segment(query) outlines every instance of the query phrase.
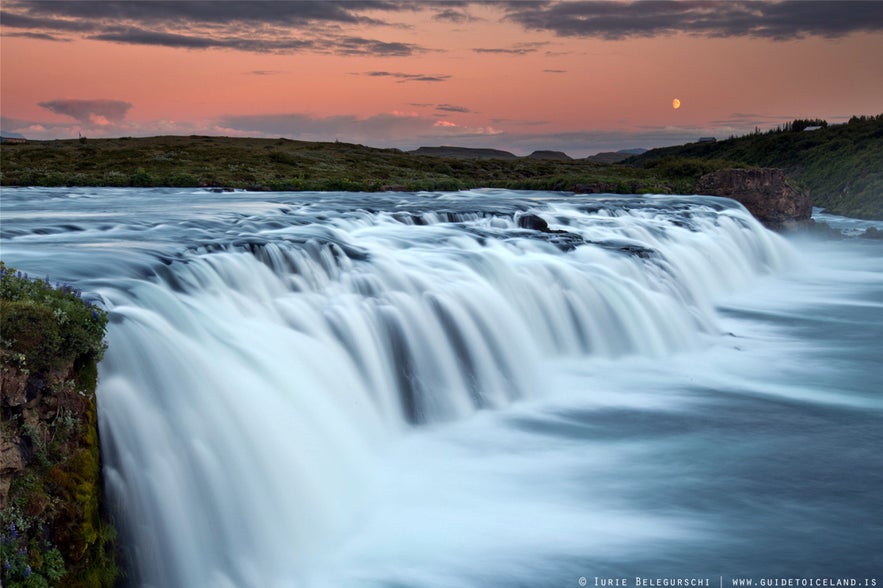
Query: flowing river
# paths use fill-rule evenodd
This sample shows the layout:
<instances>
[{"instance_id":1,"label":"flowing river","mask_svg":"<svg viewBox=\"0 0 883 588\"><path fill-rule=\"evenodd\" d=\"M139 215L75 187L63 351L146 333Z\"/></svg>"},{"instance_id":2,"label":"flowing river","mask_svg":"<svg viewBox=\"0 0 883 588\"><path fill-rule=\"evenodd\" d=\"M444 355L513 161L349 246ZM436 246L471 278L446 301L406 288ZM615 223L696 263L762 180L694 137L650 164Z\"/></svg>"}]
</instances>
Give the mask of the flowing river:
<instances>
[{"instance_id":1,"label":"flowing river","mask_svg":"<svg viewBox=\"0 0 883 588\"><path fill-rule=\"evenodd\" d=\"M130 585L150 587L429 587L660 586L666 581L729 587L742 580L851 579L857 587L883 585L883 241L854 237L872 223L828 218L844 230L845 239L784 238L763 228L731 200L692 196L597 196L488 190L454 193L226 193L173 189L27 189L3 189L1 253L7 264L41 277L71 282L109 311L108 350L100 367L99 415L108 502L123 536Z\"/></svg>"}]
</instances>

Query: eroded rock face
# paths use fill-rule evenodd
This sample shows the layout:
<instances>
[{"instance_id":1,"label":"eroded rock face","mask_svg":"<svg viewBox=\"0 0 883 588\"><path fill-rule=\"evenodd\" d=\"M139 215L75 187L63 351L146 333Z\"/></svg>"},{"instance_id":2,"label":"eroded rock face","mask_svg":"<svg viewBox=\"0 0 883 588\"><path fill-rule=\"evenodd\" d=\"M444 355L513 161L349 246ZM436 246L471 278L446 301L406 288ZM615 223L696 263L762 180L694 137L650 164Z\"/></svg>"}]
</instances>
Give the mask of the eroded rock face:
<instances>
[{"instance_id":1,"label":"eroded rock face","mask_svg":"<svg viewBox=\"0 0 883 588\"><path fill-rule=\"evenodd\" d=\"M791 185L782 170L773 168L759 168L755 169L739 169L721 170L704 175L699 180L695 189L698 194L729 197L743 204L760 222L769 228L777 230L792 229L811 222L812 202L808 194Z\"/></svg>"}]
</instances>

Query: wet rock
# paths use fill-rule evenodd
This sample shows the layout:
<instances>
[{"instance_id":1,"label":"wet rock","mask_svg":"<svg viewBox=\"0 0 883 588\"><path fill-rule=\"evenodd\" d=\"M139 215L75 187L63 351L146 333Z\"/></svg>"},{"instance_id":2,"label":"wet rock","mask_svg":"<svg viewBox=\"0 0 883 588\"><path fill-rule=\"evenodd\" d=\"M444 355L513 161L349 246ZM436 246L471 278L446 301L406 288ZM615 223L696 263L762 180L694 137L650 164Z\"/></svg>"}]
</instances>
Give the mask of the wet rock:
<instances>
[{"instance_id":1,"label":"wet rock","mask_svg":"<svg viewBox=\"0 0 883 588\"><path fill-rule=\"evenodd\" d=\"M755 169L737 169L721 170L704 175L699 180L696 187L697 194L728 197L741 203L756 218L767 227L776 230L787 230L797 228L811 221L812 209L812 201L807 193L791 184L782 170L773 168L757 168Z\"/></svg>"}]
</instances>

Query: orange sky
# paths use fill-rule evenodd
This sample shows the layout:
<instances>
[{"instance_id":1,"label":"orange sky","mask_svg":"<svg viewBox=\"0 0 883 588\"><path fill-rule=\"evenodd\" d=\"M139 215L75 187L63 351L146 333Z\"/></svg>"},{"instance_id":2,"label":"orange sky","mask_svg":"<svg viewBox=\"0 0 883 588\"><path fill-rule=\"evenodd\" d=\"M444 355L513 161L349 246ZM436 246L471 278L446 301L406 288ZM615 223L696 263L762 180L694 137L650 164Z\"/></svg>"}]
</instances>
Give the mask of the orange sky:
<instances>
[{"instance_id":1,"label":"orange sky","mask_svg":"<svg viewBox=\"0 0 883 588\"><path fill-rule=\"evenodd\" d=\"M409 149L422 145L452 144L503 148L523 155L535 149L561 149L576 157L606 150L682 143L706 135L727 136L770 127L795 118L822 117L836 124L855 114L883 113L883 3L816 3L798 10L775 3L717 3L698 12L688 2L672 7L656 3L551 3L542 6L477 3L432 6L399 2L393 9L358 11L343 2L334 14L313 14L307 3L275 2L251 12L248 3L224 2L212 13L205 11L210 2L178 3L195 12L171 13L160 4L132 2L117 11L115 2L40 3L9 0L4 2L0 43L0 111L3 131L38 138L172 134L222 134L347 141ZM683 103L677 111L670 104L675 96ZM292 42L310 41L307 47L284 45ZM282 45L254 46L256 41Z\"/></svg>"}]
</instances>

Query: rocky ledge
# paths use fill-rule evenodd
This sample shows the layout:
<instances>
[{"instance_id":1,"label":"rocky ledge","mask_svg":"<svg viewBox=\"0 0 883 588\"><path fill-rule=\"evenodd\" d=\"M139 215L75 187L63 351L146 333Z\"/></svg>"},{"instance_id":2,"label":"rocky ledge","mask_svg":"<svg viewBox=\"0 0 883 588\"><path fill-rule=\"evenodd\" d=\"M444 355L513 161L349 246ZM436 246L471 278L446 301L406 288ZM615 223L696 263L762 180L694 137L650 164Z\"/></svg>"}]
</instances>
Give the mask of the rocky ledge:
<instances>
[{"instance_id":1,"label":"rocky ledge","mask_svg":"<svg viewBox=\"0 0 883 588\"><path fill-rule=\"evenodd\" d=\"M697 194L728 197L741 203L761 222L769 228L776 230L789 230L811 223L812 202L808 194L791 183L781 169L769 168L719 170L702 176L697 182L696 189Z\"/></svg>"}]
</instances>

